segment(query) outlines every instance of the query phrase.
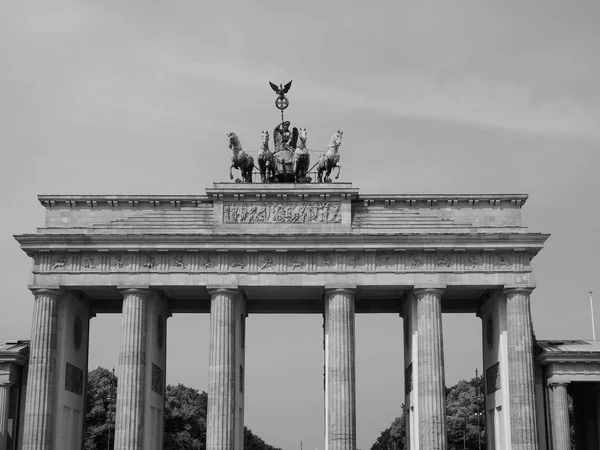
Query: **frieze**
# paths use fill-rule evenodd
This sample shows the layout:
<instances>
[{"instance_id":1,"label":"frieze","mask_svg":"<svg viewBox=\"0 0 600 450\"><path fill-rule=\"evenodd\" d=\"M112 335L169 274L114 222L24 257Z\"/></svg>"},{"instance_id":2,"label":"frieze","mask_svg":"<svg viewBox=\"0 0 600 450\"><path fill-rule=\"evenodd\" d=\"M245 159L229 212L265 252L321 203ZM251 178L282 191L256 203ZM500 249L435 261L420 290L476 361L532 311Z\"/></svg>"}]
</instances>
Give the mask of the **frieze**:
<instances>
[{"instance_id":1,"label":"frieze","mask_svg":"<svg viewBox=\"0 0 600 450\"><path fill-rule=\"evenodd\" d=\"M270 223L274 224L291 223L341 223L341 203L327 202L268 202L264 203L223 203L223 223L227 224L244 223L254 224L259 223Z\"/></svg>"},{"instance_id":2,"label":"frieze","mask_svg":"<svg viewBox=\"0 0 600 450\"><path fill-rule=\"evenodd\" d=\"M531 269L524 261L528 258L518 253L473 251L437 252L429 249L407 251L403 249L386 250L372 249L357 250L339 249L324 251L309 249L303 251L282 249L267 251L257 250L235 251L216 249L211 251L179 251L171 252L163 250L155 252L128 250L126 254L120 252L110 253L82 253L71 255L63 255L42 254L36 261L36 273L61 273L65 274L88 273L148 272L159 273L177 272L196 273L206 272L223 273L231 272L238 273L245 272L250 273L271 272L282 273L300 271L309 273L326 272L342 273L351 272L391 272L395 273L414 272L525 272Z\"/></svg>"}]
</instances>

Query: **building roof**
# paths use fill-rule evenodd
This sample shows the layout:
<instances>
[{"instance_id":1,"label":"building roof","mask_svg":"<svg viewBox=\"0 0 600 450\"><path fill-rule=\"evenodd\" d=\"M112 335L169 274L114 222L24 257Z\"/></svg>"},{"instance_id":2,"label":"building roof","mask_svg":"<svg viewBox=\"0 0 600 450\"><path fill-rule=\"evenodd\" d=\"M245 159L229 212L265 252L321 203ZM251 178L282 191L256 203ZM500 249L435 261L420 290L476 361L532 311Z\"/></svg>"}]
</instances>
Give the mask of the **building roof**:
<instances>
[{"instance_id":1,"label":"building roof","mask_svg":"<svg viewBox=\"0 0 600 450\"><path fill-rule=\"evenodd\" d=\"M30 340L20 340L0 339L0 357L8 355L20 355L28 357L29 355L29 350Z\"/></svg>"},{"instance_id":2,"label":"building roof","mask_svg":"<svg viewBox=\"0 0 600 450\"><path fill-rule=\"evenodd\" d=\"M537 343L542 353L550 354L563 353L600 353L600 341L596 340L538 340Z\"/></svg>"}]
</instances>

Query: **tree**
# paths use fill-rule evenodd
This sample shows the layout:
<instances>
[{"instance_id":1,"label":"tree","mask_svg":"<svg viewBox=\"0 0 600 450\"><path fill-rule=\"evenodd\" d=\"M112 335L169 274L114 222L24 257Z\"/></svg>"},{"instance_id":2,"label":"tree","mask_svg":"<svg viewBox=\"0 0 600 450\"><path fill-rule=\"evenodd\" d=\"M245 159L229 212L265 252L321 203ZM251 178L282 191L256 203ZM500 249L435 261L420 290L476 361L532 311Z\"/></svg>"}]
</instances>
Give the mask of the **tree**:
<instances>
[{"instance_id":1,"label":"tree","mask_svg":"<svg viewBox=\"0 0 600 450\"><path fill-rule=\"evenodd\" d=\"M180 450L205 450L206 442L207 394L181 384L166 387L165 398L164 446L165 450L175 449ZM111 437L111 449L114 445L114 409L115 405L109 402L109 394L112 383L115 388L117 380L113 373L103 368L98 368L88 373L86 389L86 406L84 450L104 450L108 448L109 433ZM244 426L244 449L249 450L282 450L267 444Z\"/></svg>"},{"instance_id":2,"label":"tree","mask_svg":"<svg viewBox=\"0 0 600 450\"><path fill-rule=\"evenodd\" d=\"M485 449L485 409L483 399L483 395L480 395L479 387L483 385L483 380L480 376L479 378L474 378L469 381L462 380L447 390L446 402L446 406L448 446L448 450L457 450L465 448L472 449L477 449L481 441L481 448Z\"/></svg>"},{"instance_id":3,"label":"tree","mask_svg":"<svg viewBox=\"0 0 600 450\"><path fill-rule=\"evenodd\" d=\"M371 448L371 450L404 450L406 445L406 415L405 406L403 403L402 408L402 414L393 421L389 428L383 430L381 434Z\"/></svg>"},{"instance_id":4,"label":"tree","mask_svg":"<svg viewBox=\"0 0 600 450\"><path fill-rule=\"evenodd\" d=\"M479 388L483 385L483 376L467 381L461 381L446 390L446 409L448 450L478 449L481 441L481 449L485 449L485 411L483 397ZM381 434L371 448L371 450L404 450L406 445L406 415L405 406L402 404L402 414L394 420L390 427L382 431Z\"/></svg>"},{"instance_id":5,"label":"tree","mask_svg":"<svg viewBox=\"0 0 600 450\"><path fill-rule=\"evenodd\" d=\"M112 413L114 410L114 404L109 403L109 393L113 382L116 389L116 378L112 372L104 368L99 367L88 373L88 378L86 388L86 410L85 425L84 450L104 450L108 448L109 427L111 427L111 449L114 441L114 423Z\"/></svg>"},{"instance_id":6,"label":"tree","mask_svg":"<svg viewBox=\"0 0 600 450\"><path fill-rule=\"evenodd\" d=\"M207 393L199 391L181 384L174 386L169 385L166 389L165 412L165 449L175 449L190 450L205 449L206 443L206 424L207 402Z\"/></svg>"}]
</instances>

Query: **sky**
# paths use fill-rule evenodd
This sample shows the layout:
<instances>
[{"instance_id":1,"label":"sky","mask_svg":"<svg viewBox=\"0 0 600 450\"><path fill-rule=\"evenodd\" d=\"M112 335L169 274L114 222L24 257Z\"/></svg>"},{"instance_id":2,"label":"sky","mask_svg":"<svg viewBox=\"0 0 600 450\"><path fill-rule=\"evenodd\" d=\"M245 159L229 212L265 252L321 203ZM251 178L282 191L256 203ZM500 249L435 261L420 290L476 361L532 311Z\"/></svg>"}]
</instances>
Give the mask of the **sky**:
<instances>
[{"instance_id":1,"label":"sky","mask_svg":"<svg viewBox=\"0 0 600 450\"><path fill-rule=\"evenodd\" d=\"M352 182L363 193L526 193L531 196L522 210L525 223L532 231L552 234L533 264L538 286L531 298L535 334L540 339L592 339L588 291L600 292L598 269L600 250L597 170L600 160L600 59L598 55L600 3L592 1L496 2L468 1L443 2L199 1L16 1L0 0L0 284L0 338L30 338L32 295L27 289L31 262L11 235L31 232L43 225L44 209L35 198L39 194L203 194L206 187L228 178L227 132L235 132L249 153L258 151L261 129L272 130L280 119L268 81L283 83L293 79L286 119L308 130L308 148L323 152L333 131L343 129L340 181ZM256 315L248 317L246 368L246 425L271 444L286 449L323 449L321 316ZM402 319L392 315L358 315L356 319L357 421L358 448L367 449L401 411L403 383ZM168 383L182 383L206 391L208 374L208 315L175 315L168 320ZM447 385L481 372L481 321L473 315L443 315ZM91 323L90 368L117 366L120 320L118 314L95 317Z\"/></svg>"}]
</instances>

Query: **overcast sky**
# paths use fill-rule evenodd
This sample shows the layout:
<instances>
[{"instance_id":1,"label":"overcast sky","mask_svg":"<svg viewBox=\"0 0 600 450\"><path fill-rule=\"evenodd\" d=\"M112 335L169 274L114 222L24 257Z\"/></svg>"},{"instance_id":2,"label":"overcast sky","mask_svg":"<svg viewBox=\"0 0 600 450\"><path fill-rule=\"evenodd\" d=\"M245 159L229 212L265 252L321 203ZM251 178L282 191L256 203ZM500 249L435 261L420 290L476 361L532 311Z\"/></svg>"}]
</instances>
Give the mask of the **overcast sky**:
<instances>
[{"instance_id":1,"label":"overcast sky","mask_svg":"<svg viewBox=\"0 0 600 450\"><path fill-rule=\"evenodd\" d=\"M600 60L598 56L600 5L595 1L491 2L303 2L103 1L4 1L0 2L0 282L0 338L29 338L33 297L27 289L31 263L11 235L30 232L43 225L44 210L37 201L36 194L70 193L201 194L214 182L227 180L229 153L224 135L234 130L247 151L258 150L261 130L274 128L280 118L268 82L293 82L286 118L308 130L308 148L324 151L332 132L343 128L341 181L350 181L364 193L395 192L530 193L522 214L530 229L553 234L534 262L538 286L531 299L536 337L591 339L588 290L600 291L598 264L600 252L597 166L600 162ZM261 316L248 317L246 424L272 445L290 449L323 447L321 316ZM366 450L399 413L403 399L402 320L394 315L357 316L357 368L358 446ZM175 314L169 321L167 381L207 390L208 316ZM474 316L444 316L447 385L474 376L475 366L481 370L480 320ZM90 367L117 365L120 318L114 315L93 318Z\"/></svg>"}]
</instances>

